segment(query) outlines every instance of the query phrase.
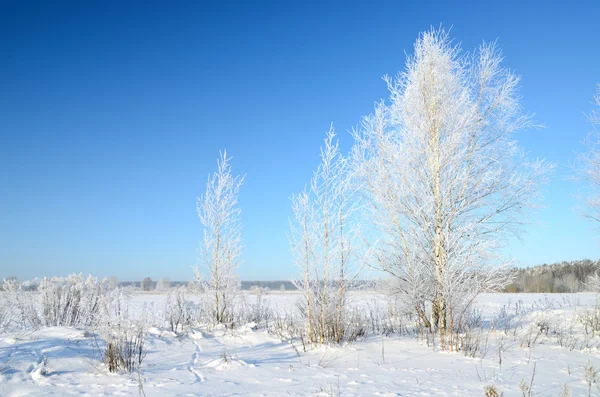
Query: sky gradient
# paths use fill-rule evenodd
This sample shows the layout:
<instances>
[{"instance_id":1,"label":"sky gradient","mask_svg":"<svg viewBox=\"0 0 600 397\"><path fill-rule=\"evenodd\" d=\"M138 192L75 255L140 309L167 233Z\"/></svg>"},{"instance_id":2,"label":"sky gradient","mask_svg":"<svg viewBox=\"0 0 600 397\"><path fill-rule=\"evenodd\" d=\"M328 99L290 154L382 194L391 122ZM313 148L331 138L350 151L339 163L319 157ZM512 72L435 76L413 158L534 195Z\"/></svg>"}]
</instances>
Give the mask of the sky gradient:
<instances>
[{"instance_id":1,"label":"sky gradient","mask_svg":"<svg viewBox=\"0 0 600 397\"><path fill-rule=\"evenodd\" d=\"M220 149L228 149L234 172L247 175L240 196L244 229L244 263L240 269L241 279L289 279L294 273L286 236L291 194L302 189L318 163L319 147L331 121L335 126L345 151L352 145L348 131L387 94L381 76L401 71L418 33L434 26L452 27L451 34L466 50L496 38L505 56L505 65L522 75L522 105L547 127L517 136L531 157L542 157L559 164L545 192L543 205L522 242L515 241L507 251L521 266L584 258L600 259L599 234L573 210L575 194L584 187L566 178L571 174L569 166L590 128L585 118L600 78L600 2L522 2L361 2L171 2L162 4L102 2L32 2L10 1L0 4L0 209L0 277L16 275L21 279L81 272L130 280L167 276L174 280L191 279L202 232L195 208L196 197L203 193L208 174L215 170Z\"/></svg>"}]
</instances>

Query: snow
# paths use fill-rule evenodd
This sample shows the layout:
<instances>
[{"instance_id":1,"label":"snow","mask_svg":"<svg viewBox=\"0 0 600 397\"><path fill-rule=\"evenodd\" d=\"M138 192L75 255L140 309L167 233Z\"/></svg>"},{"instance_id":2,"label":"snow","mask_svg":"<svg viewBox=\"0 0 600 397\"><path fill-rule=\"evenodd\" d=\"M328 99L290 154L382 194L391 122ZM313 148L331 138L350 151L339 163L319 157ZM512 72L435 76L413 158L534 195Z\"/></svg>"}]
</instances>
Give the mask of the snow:
<instances>
[{"instance_id":1,"label":"snow","mask_svg":"<svg viewBox=\"0 0 600 397\"><path fill-rule=\"evenodd\" d=\"M572 396L588 396L588 385L585 380L584 367L590 364L600 369L600 336L586 336L578 318L594 307L597 296L583 293L562 295L524 294L483 294L475 305L482 311L482 318L489 323L505 310L513 328L506 333L502 327L484 329L482 336L487 340L486 352L473 359L459 352L441 352L438 347L429 346L417 335L370 336L366 340L340 346L322 346L303 353L300 341L282 341L251 323L230 331L222 327L209 330L197 328L178 335L155 323L148 330L147 353L140 373L109 373L100 359L99 336L88 330L70 327L54 327L0 334L0 396L139 396L141 386L146 396L367 396L484 396L484 386L493 385L506 396L523 396L518 383L530 384L533 375L533 396L557 396L566 383ZM159 313L164 306L165 294L141 294L132 296L136 308L152 306ZM291 309L299 295L291 293L262 296L272 308ZM561 347L555 333L562 329L569 329L578 347ZM373 293L362 292L353 295L353 305L365 305L377 297ZM550 330L547 336L537 331L541 320L549 322ZM532 335L539 335L533 344L526 346ZM596 385L592 385L592 395L600 393Z\"/></svg>"}]
</instances>

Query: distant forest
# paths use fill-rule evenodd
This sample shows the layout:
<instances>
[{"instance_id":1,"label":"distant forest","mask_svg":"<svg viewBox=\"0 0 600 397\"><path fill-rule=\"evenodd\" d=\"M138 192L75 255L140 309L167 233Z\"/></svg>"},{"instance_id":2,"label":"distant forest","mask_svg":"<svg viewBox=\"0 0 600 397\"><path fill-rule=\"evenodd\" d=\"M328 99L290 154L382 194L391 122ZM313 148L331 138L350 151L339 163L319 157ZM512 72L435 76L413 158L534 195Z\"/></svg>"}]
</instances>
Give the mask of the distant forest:
<instances>
[{"instance_id":1,"label":"distant forest","mask_svg":"<svg viewBox=\"0 0 600 397\"><path fill-rule=\"evenodd\" d=\"M518 292L535 293L565 293L587 291L587 284L589 277L600 272L600 260L594 261L587 259L572 261L564 261L559 263L538 265L528 268L514 268L514 281L506 287L503 292L514 293ZM281 290L290 291L297 290L291 281L242 281L242 289L249 290L257 286L263 288L267 288L272 291L277 291ZM357 289L369 289L376 285L372 282L364 280L356 284Z\"/></svg>"},{"instance_id":2,"label":"distant forest","mask_svg":"<svg viewBox=\"0 0 600 397\"><path fill-rule=\"evenodd\" d=\"M281 281L241 281L241 290L250 290L257 287L274 291L292 291L297 289L292 282L288 280ZM136 281L124 281L119 283L120 286L125 287L130 286L138 288L141 288L142 282ZM189 284L189 281L170 281L170 287L180 286ZM155 281L150 281L148 285L150 290L157 289L159 283Z\"/></svg>"},{"instance_id":3,"label":"distant forest","mask_svg":"<svg viewBox=\"0 0 600 397\"><path fill-rule=\"evenodd\" d=\"M505 288L503 292L512 293L520 292L533 293L563 293L588 291L588 282L590 277L596 274L600 274L600 260L594 261L586 259L573 261L564 261L559 263L538 265L530 268L515 268L511 270L514 274L514 281ZM142 281L125 281L119 282L113 277L110 282L116 286L140 288L144 290L166 289L189 284L189 281L170 281L166 278L156 281L147 278ZM241 290L253 290L259 286L263 292L274 291L295 291L296 287L290 280L265 281L241 281ZM360 280L354 284L354 289L360 289L367 290L377 288L377 282L370 280ZM36 290L39 283L39 278L34 281L26 281L23 285L24 290ZM11 279L17 277L7 277Z\"/></svg>"},{"instance_id":4,"label":"distant forest","mask_svg":"<svg viewBox=\"0 0 600 397\"><path fill-rule=\"evenodd\" d=\"M560 293L584 291L588 290L587 285L589 277L600 271L600 260L594 261L587 259L574 261L564 261L559 263L538 265L530 268L514 268L515 276L514 281L506 288L505 292L517 292Z\"/></svg>"},{"instance_id":5,"label":"distant forest","mask_svg":"<svg viewBox=\"0 0 600 397\"><path fill-rule=\"evenodd\" d=\"M600 260L594 261L587 259L572 261L564 261L559 263L538 265L528 268L514 268L514 281L506 287L503 292L512 293L520 292L533 293L564 293L588 291L587 285L589 277L600 272ZM297 290L291 281L242 281L242 289L246 290L250 290L256 287L267 288L272 291L277 291L281 290L290 291ZM373 282L364 280L358 283L355 287L359 289L371 289L375 284Z\"/></svg>"}]
</instances>

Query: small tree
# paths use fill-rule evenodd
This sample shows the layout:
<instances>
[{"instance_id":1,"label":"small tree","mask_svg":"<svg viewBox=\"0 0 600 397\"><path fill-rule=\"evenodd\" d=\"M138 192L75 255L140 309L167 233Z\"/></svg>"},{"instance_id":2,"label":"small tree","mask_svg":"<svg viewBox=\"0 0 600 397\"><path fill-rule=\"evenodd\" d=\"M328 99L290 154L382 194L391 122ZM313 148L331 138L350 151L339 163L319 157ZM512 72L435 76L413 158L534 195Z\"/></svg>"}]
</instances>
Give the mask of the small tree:
<instances>
[{"instance_id":1,"label":"small tree","mask_svg":"<svg viewBox=\"0 0 600 397\"><path fill-rule=\"evenodd\" d=\"M301 274L299 278L292 280L297 289L302 293L304 314L306 318L306 327L305 332L309 341L316 341L316 335L313 322L315 298L315 283L312 272L313 272L315 252L315 239L313 234L314 226L314 212L310 201L308 192L306 190L298 194L291 197L292 205L294 216L290 221L291 232L289 237L292 255L294 256L294 261Z\"/></svg>"},{"instance_id":2,"label":"small tree","mask_svg":"<svg viewBox=\"0 0 600 397\"><path fill-rule=\"evenodd\" d=\"M243 182L244 176L232 176L230 162L225 150L220 156L216 173L209 176L205 194L197 200L197 212L204 230L204 235L200 250L202 266L207 271L208 279L204 280L198 267L194 268L195 277L200 282L204 281L214 309L214 319L218 322L229 321L234 298L240 287L236 271L241 263L240 256L242 251L241 238L242 227L240 218L241 210L238 206L238 200L239 190Z\"/></svg>"},{"instance_id":3,"label":"small tree","mask_svg":"<svg viewBox=\"0 0 600 397\"><path fill-rule=\"evenodd\" d=\"M157 289L160 290L166 290L170 289L171 285L169 278L165 277L164 277L160 279L157 284Z\"/></svg>"},{"instance_id":4,"label":"small tree","mask_svg":"<svg viewBox=\"0 0 600 397\"><path fill-rule=\"evenodd\" d=\"M109 280L109 286L110 290L114 290L118 288L119 284L119 281L117 277L115 276L111 276Z\"/></svg>"},{"instance_id":5,"label":"small tree","mask_svg":"<svg viewBox=\"0 0 600 397\"><path fill-rule=\"evenodd\" d=\"M150 277L147 277L142 280L140 287L142 291L149 291L153 289L153 285L152 280Z\"/></svg>"},{"instance_id":6,"label":"small tree","mask_svg":"<svg viewBox=\"0 0 600 397\"><path fill-rule=\"evenodd\" d=\"M292 198L294 216L291 221L290 241L296 264L302 275L293 282L303 295L307 325L307 336L310 341L322 343L329 341L341 342L344 336L344 318L348 290L356 278L360 269L355 259L358 228L351 217L359 207L355 193L357 188L353 185L348 160L340 154L338 142L334 140L335 134L333 128L329 129L321 149L321 163L314 174L309 189Z\"/></svg>"}]
</instances>

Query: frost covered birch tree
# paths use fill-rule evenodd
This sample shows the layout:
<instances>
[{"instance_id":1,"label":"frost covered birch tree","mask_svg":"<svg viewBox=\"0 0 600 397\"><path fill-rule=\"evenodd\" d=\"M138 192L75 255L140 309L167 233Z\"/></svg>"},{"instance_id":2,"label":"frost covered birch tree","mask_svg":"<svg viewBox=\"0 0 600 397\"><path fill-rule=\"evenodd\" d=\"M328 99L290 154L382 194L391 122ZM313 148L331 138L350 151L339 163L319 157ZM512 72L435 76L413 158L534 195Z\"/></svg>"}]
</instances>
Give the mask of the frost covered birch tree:
<instances>
[{"instance_id":1,"label":"frost covered birch tree","mask_svg":"<svg viewBox=\"0 0 600 397\"><path fill-rule=\"evenodd\" d=\"M359 228L353 216L360 207L360 203L356 198L357 185L353 183L348 160L340 154L338 141L334 141L335 134L332 126L326 135L321 152L321 163L313 175L309 188L292 197L293 217L290 222L291 231L289 243L301 276L294 281L296 286L303 294L303 306L306 317L306 336L311 343L340 342L344 339L344 317L348 291L360 271L357 238Z\"/></svg>"},{"instance_id":2,"label":"frost covered birch tree","mask_svg":"<svg viewBox=\"0 0 600 397\"><path fill-rule=\"evenodd\" d=\"M315 265L315 238L314 233L315 222L312 204L310 200L309 193L306 189L304 191L291 197L293 213L293 217L290 221L290 230L289 238L291 251L294 258L294 262L300 274L298 278L292 280L297 289L302 293L302 304L305 317L305 330L306 338L312 342L316 340L313 321L316 289L313 273Z\"/></svg>"},{"instance_id":3,"label":"frost covered birch tree","mask_svg":"<svg viewBox=\"0 0 600 397\"><path fill-rule=\"evenodd\" d=\"M529 160L513 138L515 132L534 126L529 116L522 111L517 92L519 77L501 66L502 55L494 43L481 45L473 54L463 53L443 29L433 29L420 35L403 71L394 78L385 77L390 94L390 103L378 103L372 115L365 117L354 133L353 158L357 173L363 178L371 205L370 218L382 236L375 257L378 266L394 277L396 293L401 294L407 306L427 328L439 329L441 333L456 326L455 322L479 292L502 287L509 279L496 268L504 262L496 252L509 235L518 234L526 220L526 211L534 206L542 183L553 166L541 160Z\"/></svg>"},{"instance_id":4,"label":"frost covered birch tree","mask_svg":"<svg viewBox=\"0 0 600 397\"><path fill-rule=\"evenodd\" d=\"M204 230L203 238L200 250L201 267L207 271L207 279L203 280L200 268L196 267L194 271L197 280L204 283L208 297L212 300L213 318L218 322L224 322L230 319L233 301L239 288L239 280L236 273L241 261L240 256L242 251L241 238L241 210L238 206L238 200L239 190L243 182L244 176L233 176L231 172L230 159L225 151L220 154L217 171L209 176L205 194L197 200L197 212Z\"/></svg>"},{"instance_id":5,"label":"frost covered birch tree","mask_svg":"<svg viewBox=\"0 0 600 397\"><path fill-rule=\"evenodd\" d=\"M578 176L589 183L590 191L587 196L581 198L585 208L583 212L586 217L595 222L600 222L600 84L598 86L598 93L595 98L596 104L599 108L593 111L587 118L592 125L592 129L585 139L584 144L588 150L587 153L579 154L577 165Z\"/></svg>"}]
</instances>

